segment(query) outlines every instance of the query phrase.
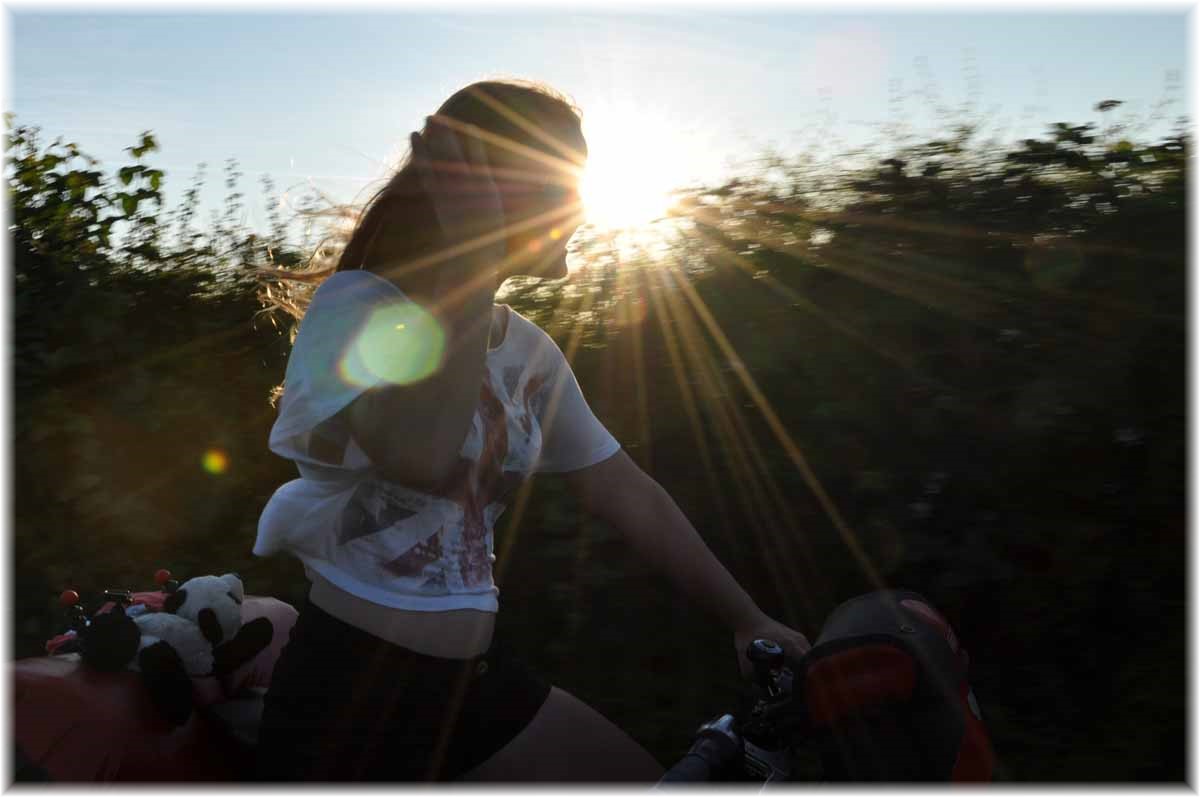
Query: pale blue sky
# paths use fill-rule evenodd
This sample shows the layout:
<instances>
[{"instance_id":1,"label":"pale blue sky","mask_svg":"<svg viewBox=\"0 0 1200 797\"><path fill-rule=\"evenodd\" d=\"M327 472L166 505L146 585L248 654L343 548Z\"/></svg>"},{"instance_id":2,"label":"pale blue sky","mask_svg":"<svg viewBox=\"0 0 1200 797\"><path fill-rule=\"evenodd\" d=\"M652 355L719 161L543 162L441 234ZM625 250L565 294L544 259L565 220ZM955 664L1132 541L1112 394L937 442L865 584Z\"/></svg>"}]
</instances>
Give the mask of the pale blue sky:
<instances>
[{"instance_id":1,"label":"pale blue sky","mask_svg":"<svg viewBox=\"0 0 1200 797\"><path fill-rule=\"evenodd\" d=\"M210 196L220 199L220 167L229 156L240 160L255 222L260 216L257 174L270 173L281 187L310 178L340 199L352 199L397 153L407 134L454 89L481 77L504 74L544 80L571 94L585 110L585 124L613 125L614 108L641 110L672 127L659 146L685 150L688 177L713 180L731 159L751 155L768 141L789 152L817 142L832 150L865 142L889 116L889 96L923 87L922 59L944 103L958 107L975 97L974 113L1007 139L1036 135L1053 121L1087 122L1099 119L1091 106L1108 97L1128 101L1120 111L1145 118L1166 92L1170 70L1178 73L1177 101L1154 136L1187 111L1187 23L1184 11L996 14L880 11L840 15L802 10L738 14L731 8L620 14L479 11L340 14L310 11L296 14L11 12L10 106L19 120L75 141L113 168L125 162L122 152L146 128L156 133L163 148L152 161L167 170L168 197L173 202L188 185L197 162L209 163ZM911 99L902 114L920 130L929 127L924 100Z\"/></svg>"}]
</instances>

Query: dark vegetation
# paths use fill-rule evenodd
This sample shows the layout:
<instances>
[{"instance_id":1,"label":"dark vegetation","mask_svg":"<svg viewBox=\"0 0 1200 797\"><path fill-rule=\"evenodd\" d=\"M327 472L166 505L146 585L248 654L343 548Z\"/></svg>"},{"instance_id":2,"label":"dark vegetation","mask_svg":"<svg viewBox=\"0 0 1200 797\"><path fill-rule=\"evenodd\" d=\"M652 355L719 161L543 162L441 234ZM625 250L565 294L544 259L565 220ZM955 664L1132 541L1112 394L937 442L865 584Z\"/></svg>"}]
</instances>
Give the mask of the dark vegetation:
<instances>
[{"instance_id":1,"label":"dark vegetation","mask_svg":"<svg viewBox=\"0 0 1200 797\"><path fill-rule=\"evenodd\" d=\"M879 583L917 588L948 614L972 656L972 679L999 755L1002 779L1018 781L1180 781L1185 775L1185 546L1186 134L1144 143L1089 125L1056 124L1042 137L1009 147L981 142L970 125L937 140L897 145L886 160L820 171L806 158L771 156L730 184L688 192L667 229L667 267L630 243L583 235L579 255L592 265L565 288L510 283L506 301L545 326L568 352L593 408L640 463L668 488L715 550L767 610L813 635L832 606ZM43 143L31 127L14 126L6 141L13 284L13 655L30 657L64 623L55 598L67 586L93 598L104 587L149 588L156 567L184 576L237 570L250 591L300 603L305 580L297 563L249 556L259 511L293 468L268 452L269 390L281 380L288 348L285 327L259 312L253 265L297 262L301 254L277 216L265 235L242 227L236 164L229 164L227 211L197 227L197 185L178 210L162 210L151 135L129 149L131 164L110 175L71 143ZM666 761L680 754L698 722L732 707L736 688L730 640L627 554L611 530L582 519L560 482L539 480L499 523L501 627L553 681L589 700ZM227 455L223 473L201 467L206 450Z\"/></svg>"}]
</instances>

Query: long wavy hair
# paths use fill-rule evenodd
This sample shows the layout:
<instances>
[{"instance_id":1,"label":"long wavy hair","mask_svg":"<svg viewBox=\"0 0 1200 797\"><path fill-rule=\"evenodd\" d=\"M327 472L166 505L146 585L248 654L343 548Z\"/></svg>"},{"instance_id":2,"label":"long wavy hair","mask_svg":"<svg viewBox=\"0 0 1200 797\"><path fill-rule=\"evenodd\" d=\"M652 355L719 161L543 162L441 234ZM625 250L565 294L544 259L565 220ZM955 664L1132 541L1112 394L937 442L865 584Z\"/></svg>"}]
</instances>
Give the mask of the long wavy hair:
<instances>
[{"instance_id":1,"label":"long wavy hair","mask_svg":"<svg viewBox=\"0 0 1200 797\"><path fill-rule=\"evenodd\" d=\"M384 184L361 206L328 203L326 208L299 212L325 228L321 238L303 262L294 268L261 268L263 311L274 317L278 310L292 319L291 340L317 286L332 273L353 268L382 272L404 289L405 280L423 281L446 255L439 251L438 224L431 200L421 187L420 176L409 150ZM438 119L458 130L469 129L481 139L498 181L503 180L508 194L536 191L564 193L577 182L586 154L581 129L582 112L568 97L544 84L524 80L500 79L476 82L452 94L435 113ZM281 393L282 385L272 393L273 401ZM525 228L537 219L526 219ZM429 134L427 123L421 134Z\"/></svg>"}]
</instances>

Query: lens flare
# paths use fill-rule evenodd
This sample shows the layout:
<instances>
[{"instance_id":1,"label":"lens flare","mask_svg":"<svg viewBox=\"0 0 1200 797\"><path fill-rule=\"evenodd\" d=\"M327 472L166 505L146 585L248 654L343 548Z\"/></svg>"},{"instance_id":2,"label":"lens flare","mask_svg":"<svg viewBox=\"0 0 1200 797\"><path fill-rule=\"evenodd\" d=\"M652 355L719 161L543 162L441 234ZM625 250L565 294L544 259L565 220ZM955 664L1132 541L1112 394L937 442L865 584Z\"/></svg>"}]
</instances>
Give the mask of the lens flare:
<instances>
[{"instance_id":1,"label":"lens flare","mask_svg":"<svg viewBox=\"0 0 1200 797\"><path fill-rule=\"evenodd\" d=\"M227 454L222 450L218 448L210 448L204 452L201 463L204 470L211 475L222 475L227 471L229 464L229 460Z\"/></svg>"},{"instance_id":2,"label":"lens flare","mask_svg":"<svg viewBox=\"0 0 1200 797\"><path fill-rule=\"evenodd\" d=\"M394 384L410 384L421 381L434 373L441 363L445 346L445 334L432 314L414 303L403 302L376 309L347 348L340 361L339 370L341 378L350 384L368 386L383 382Z\"/></svg>"}]
</instances>

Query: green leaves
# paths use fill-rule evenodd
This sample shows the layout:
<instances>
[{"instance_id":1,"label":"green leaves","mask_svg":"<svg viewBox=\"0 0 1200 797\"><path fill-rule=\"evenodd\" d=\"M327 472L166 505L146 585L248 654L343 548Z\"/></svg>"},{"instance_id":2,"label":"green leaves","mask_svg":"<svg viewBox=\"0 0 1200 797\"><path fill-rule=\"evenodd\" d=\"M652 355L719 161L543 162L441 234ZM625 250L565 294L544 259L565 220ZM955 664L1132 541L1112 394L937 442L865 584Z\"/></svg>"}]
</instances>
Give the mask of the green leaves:
<instances>
[{"instance_id":1,"label":"green leaves","mask_svg":"<svg viewBox=\"0 0 1200 797\"><path fill-rule=\"evenodd\" d=\"M151 190L156 191L160 189L163 175L163 171L149 168L141 164L123 167L118 172L118 176L122 184L128 186L136 178L140 176L145 179Z\"/></svg>"},{"instance_id":2,"label":"green leaves","mask_svg":"<svg viewBox=\"0 0 1200 797\"><path fill-rule=\"evenodd\" d=\"M150 152L156 151L158 147L156 140L150 132L148 131L142 133L140 144L136 146L125 148L125 152L130 152L134 158L139 159L144 155Z\"/></svg>"}]
</instances>

